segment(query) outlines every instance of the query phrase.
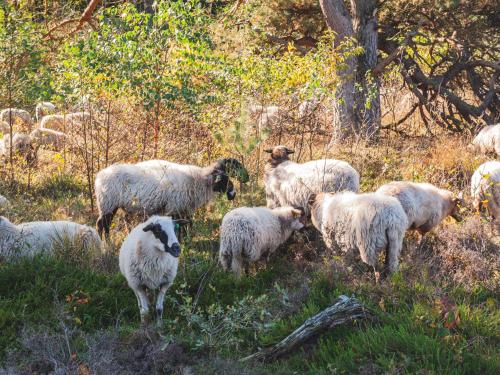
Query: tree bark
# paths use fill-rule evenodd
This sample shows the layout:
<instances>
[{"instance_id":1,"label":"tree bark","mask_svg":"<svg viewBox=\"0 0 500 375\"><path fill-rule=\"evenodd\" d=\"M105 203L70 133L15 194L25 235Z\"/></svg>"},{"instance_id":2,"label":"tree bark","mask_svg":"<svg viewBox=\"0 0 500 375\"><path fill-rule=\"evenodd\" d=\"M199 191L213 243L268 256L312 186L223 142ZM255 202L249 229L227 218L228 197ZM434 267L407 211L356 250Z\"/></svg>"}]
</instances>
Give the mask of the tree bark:
<instances>
[{"instance_id":1,"label":"tree bark","mask_svg":"<svg viewBox=\"0 0 500 375\"><path fill-rule=\"evenodd\" d=\"M371 73L377 64L378 25L376 13L377 9L376 0L350 0L352 14L350 14L343 0L320 0L320 5L328 27L332 29L337 36L333 46L337 46L348 38L355 38L360 45L364 48L364 52L359 56L352 56L347 58L344 65L338 72L340 82L335 96L334 111L334 141L353 135L361 135L369 139L377 135L380 125L381 110L380 105L379 78ZM357 90L358 86L362 90Z\"/></svg>"}]
</instances>

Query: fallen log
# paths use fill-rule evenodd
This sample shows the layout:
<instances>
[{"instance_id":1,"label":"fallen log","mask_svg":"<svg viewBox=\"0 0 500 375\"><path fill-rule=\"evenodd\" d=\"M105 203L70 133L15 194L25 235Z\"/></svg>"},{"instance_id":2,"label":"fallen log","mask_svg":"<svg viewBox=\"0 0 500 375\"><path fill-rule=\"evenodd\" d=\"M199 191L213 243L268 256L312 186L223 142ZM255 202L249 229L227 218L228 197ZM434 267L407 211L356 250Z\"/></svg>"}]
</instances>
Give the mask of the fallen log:
<instances>
[{"instance_id":1,"label":"fallen log","mask_svg":"<svg viewBox=\"0 0 500 375\"><path fill-rule=\"evenodd\" d=\"M372 319L373 317L369 310L362 305L355 297L350 297L342 295L335 300L334 304L312 317L308 319L299 327L283 340L269 348L265 348L240 360L243 361L249 361L253 360L268 361L275 359L289 352L293 349L326 330L342 324L361 319Z\"/></svg>"}]
</instances>

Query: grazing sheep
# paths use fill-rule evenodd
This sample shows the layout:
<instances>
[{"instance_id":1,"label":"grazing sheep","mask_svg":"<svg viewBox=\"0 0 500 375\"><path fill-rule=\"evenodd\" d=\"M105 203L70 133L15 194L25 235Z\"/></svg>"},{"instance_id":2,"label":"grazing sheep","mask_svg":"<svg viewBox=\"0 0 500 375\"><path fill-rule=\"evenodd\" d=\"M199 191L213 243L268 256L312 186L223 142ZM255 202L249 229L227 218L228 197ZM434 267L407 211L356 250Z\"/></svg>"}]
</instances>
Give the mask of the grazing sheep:
<instances>
[{"instance_id":1,"label":"grazing sheep","mask_svg":"<svg viewBox=\"0 0 500 375\"><path fill-rule=\"evenodd\" d=\"M280 120L283 116L283 112L279 106L273 106L251 105L249 108L250 116L255 120L257 129L260 131L269 130L276 126Z\"/></svg>"},{"instance_id":2,"label":"grazing sheep","mask_svg":"<svg viewBox=\"0 0 500 375\"><path fill-rule=\"evenodd\" d=\"M8 159L10 156L10 150L12 145L12 154L16 156L20 156L24 157L27 163L31 165L36 161L37 155L31 138L29 135L20 133L14 133L11 141L10 134L5 134L2 141L0 145L0 154L4 159Z\"/></svg>"},{"instance_id":3,"label":"grazing sheep","mask_svg":"<svg viewBox=\"0 0 500 375\"><path fill-rule=\"evenodd\" d=\"M65 134L61 132L49 129L37 128L30 133L30 136L35 147L37 149L41 147L50 148L55 151L59 151L63 148L67 138Z\"/></svg>"},{"instance_id":4,"label":"grazing sheep","mask_svg":"<svg viewBox=\"0 0 500 375\"><path fill-rule=\"evenodd\" d=\"M349 191L358 192L359 188L359 173L345 161L328 159L315 160L301 164L291 161L288 156L294 152L284 146L277 146L272 149L265 150L265 152L271 153L271 157L266 165L264 178L265 184L267 207L272 208L283 206L305 207L308 214L307 202L309 197L312 193Z\"/></svg>"},{"instance_id":5,"label":"grazing sheep","mask_svg":"<svg viewBox=\"0 0 500 375\"><path fill-rule=\"evenodd\" d=\"M141 322L146 323L149 313L149 303L146 288L151 290L160 288L156 303L156 311L158 320L162 319L164 298L168 289L173 282L176 276L181 249L175 233L175 226L186 224L185 220L174 220L170 217L152 216L145 222L135 227L125 239L120 249L119 258L120 271L125 277L130 287L136 295L140 312Z\"/></svg>"},{"instance_id":6,"label":"grazing sheep","mask_svg":"<svg viewBox=\"0 0 500 375\"><path fill-rule=\"evenodd\" d=\"M495 153L500 156L500 123L495 125L487 126L482 129L476 136L472 142L472 145L480 150L481 153Z\"/></svg>"},{"instance_id":7,"label":"grazing sheep","mask_svg":"<svg viewBox=\"0 0 500 375\"><path fill-rule=\"evenodd\" d=\"M56 110L56 107L53 103L49 102L41 102L36 105L35 111L35 115L36 119L37 122L41 120L43 116L47 115L47 114Z\"/></svg>"},{"instance_id":8,"label":"grazing sheep","mask_svg":"<svg viewBox=\"0 0 500 375\"><path fill-rule=\"evenodd\" d=\"M31 222L15 225L4 217L0 217L0 255L7 257L32 256L42 253L51 253L58 244L64 244L65 239L82 245L83 250L94 251L101 248L101 241L94 228L68 221L57 221Z\"/></svg>"},{"instance_id":9,"label":"grazing sheep","mask_svg":"<svg viewBox=\"0 0 500 375\"><path fill-rule=\"evenodd\" d=\"M241 277L243 265L246 269L249 262L255 262L265 256L268 258L278 247L288 239L294 230L299 230L304 226L303 222L305 218L304 210L290 207L283 207L272 209L261 207L241 207L231 211L224 216L220 230L220 243L219 260L225 270L231 269L237 278Z\"/></svg>"},{"instance_id":10,"label":"grazing sheep","mask_svg":"<svg viewBox=\"0 0 500 375\"><path fill-rule=\"evenodd\" d=\"M405 233L408 226L408 219L401 205L397 199L380 193L372 193L358 194L351 192L343 192L334 194L324 193L312 194L308 202L311 212L312 223L322 234L325 244L330 250L339 245L344 252L359 251L362 261L375 268L379 253L385 249L385 266L381 275L398 271L399 257ZM378 273L374 272L377 278Z\"/></svg>"},{"instance_id":11,"label":"grazing sheep","mask_svg":"<svg viewBox=\"0 0 500 375\"><path fill-rule=\"evenodd\" d=\"M70 113L63 115L59 114L49 115L43 116L40 123L40 128L45 129L49 129L61 132L63 132L67 130L75 124L80 124L87 121L90 121L91 117L89 112L76 112L74 113Z\"/></svg>"},{"instance_id":12,"label":"grazing sheep","mask_svg":"<svg viewBox=\"0 0 500 375\"><path fill-rule=\"evenodd\" d=\"M24 127L18 130L25 131L31 131L31 129L33 122L32 118L29 112L25 110L16 108L7 108L0 111L0 120L4 121L8 124L10 124L11 118L13 123L17 120L20 120Z\"/></svg>"},{"instance_id":13,"label":"grazing sheep","mask_svg":"<svg viewBox=\"0 0 500 375\"><path fill-rule=\"evenodd\" d=\"M0 207L5 206L6 206L9 202L7 198L0 194Z\"/></svg>"},{"instance_id":14,"label":"grazing sheep","mask_svg":"<svg viewBox=\"0 0 500 375\"><path fill-rule=\"evenodd\" d=\"M407 181L394 181L380 187L376 192L397 198L401 204L408 217L408 229L412 229L416 230L423 236L443 221L446 217L451 216L457 221L461 221L460 210L461 197L455 197L451 191L445 190L428 183L418 183Z\"/></svg>"},{"instance_id":15,"label":"grazing sheep","mask_svg":"<svg viewBox=\"0 0 500 375\"><path fill-rule=\"evenodd\" d=\"M166 215L175 215L179 217L190 217L194 211L209 202L214 196L216 192L225 192L229 200L234 199L236 192L229 176L235 177L242 182L248 182L248 173L241 163L234 159L229 158L220 160L211 166L205 167L173 163L166 161L154 160L133 164L115 164L99 172L96 177L95 188L99 217L97 221L98 233L102 235L103 229L108 238L111 223L114 215L119 207L129 214L142 214L146 216L162 213Z\"/></svg>"},{"instance_id":16,"label":"grazing sheep","mask_svg":"<svg viewBox=\"0 0 500 375\"><path fill-rule=\"evenodd\" d=\"M483 212L484 208L495 221L500 221L500 161L490 161L484 163L476 169L471 179L471 194L473 201L474 208L479 212Z\"/></svg>"}]
</instances>

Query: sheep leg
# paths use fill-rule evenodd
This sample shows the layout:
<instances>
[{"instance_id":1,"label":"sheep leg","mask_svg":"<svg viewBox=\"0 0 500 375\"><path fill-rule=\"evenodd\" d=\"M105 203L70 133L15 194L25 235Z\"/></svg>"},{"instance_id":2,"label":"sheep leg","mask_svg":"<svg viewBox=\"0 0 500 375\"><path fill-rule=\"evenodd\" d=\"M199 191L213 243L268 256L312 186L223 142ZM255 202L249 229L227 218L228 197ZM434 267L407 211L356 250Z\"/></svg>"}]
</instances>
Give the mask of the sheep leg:
<instances>
[{"instance_id":1,"label":"sheep leg","mask_svg":"<svg viewBox=\"0 0 500 375\"><path fill-rule=\"evenodd\" d=\"M162 321L163 312L164 300L167 290L168 290L172 283L161 284L160 290L157 297L156 306L156 311L157 325L160 326Z\"/></svg>"},{"instance_id":2,"label":"sheep leg","mask_svg":"<svg viewBox=\"0 0 500 375\"><path fill-rule=\"evenodd\" d=\"M140 286L135 290L134 291L135 293L138 301L138 305L139 307L141 319L141 324L144 325L148 323L149 317L149 302L145 287L144 286Z\"/></svg>"},{"instance_id":3,"label":"sheep leg","mask_svg":"<svg viewBox=\"0 0 500 375\"><path fill-rule=\"evenodd\" d=\"M101 238L102 238L103 232L104 230L105 239L109 241L110 235L110 227L114 216L116 212L116 210L115 210L111 213L109 213L101 215L98 219L96 224L98 233Z\"/></svg>"}]
</instances>

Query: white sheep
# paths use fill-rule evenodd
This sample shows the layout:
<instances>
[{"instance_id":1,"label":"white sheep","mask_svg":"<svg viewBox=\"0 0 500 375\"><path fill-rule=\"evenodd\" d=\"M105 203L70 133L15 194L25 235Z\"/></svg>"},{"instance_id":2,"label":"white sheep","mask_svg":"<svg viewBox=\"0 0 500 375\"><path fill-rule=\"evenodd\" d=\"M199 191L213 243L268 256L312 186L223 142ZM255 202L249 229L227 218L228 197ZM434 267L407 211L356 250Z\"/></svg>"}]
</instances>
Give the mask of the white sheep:
<instances>
[{"instance_id":1,"label":"white sheep","mask_svg":"<svg viewBox=\"0 0 500 375\"><path fill-rule=\"evenodd\" d=\"M68 221L47 221L29 222L15 225L4 217L0 217L0 255L7 257L32 256L42 253L52 253L54 249L57 245L63 245L66 239L76 244L81 245L84 250L93 252L101 249L101 241L95 230L89 226L83 225Z\"/></svg>"},{"instance_id":2,"label":"white sheep","mask_svg":"<svg viewBox=\"0 0 500 375\"><path fill-rule=\"evenodd\" d=\"M479 212L482 212L484 207L495 221L500 221L500 161L488 161L479 166L474 173L471 179L471 194L473 201L474 208Z\"/></svg>"},{"instance_id":3,"label":"white sheep","mask_svg":"<svg viewBox=\"0 0 500 375\"><path fill-rule=\"evenodd\" d=\"M487 126L482 129L476 136L472 142L472 145L480 150L481 153L495 153L500 156L500 123L495 125Z\"/></svg>"},{"instance_id":4,"label":"white sheep","mask_svg":"<svg viewBox=\"0 0 500 375\"><path fill-rule=\"evenodd\" d=\"M36 161L37 155L36 151L33 145L32 139L29 135L20 133L14 133L11 141L10 134L5 134L0 144L0 154L6 161L10 156L11 148L12 146L12 154L15 156L23 156L28 164L32 164Z\"/></svg>"},{"instance_id":5,"label":"white sheep","mask_svg":"<svg viewBox=\"0 0 500 375\"><path fill-rule=\"evenodd\" d=\"M277 146L272 149L264 150L272 155L266 164L264 177L267 205L268 209L283 206L304 207L308 213L307 204L308 198L312 193L350 191L359 192L359 173L350 165L345 161L330 159L326 159L316 160L300 164L290 160L288 156L294 152L284 146Z\"/></svg>"},{"instance_id":6,"label":"white sheep","mask_svg":"<svg viewBox=\"0 0 500 375\"><path fill-rule=\"evenodd\" d=\"M30 135L32 142L36 149L41 147L50 148L56 151L60 151L64 146L67 139L66 134L61 132L49 129L41 128L37 128L30 133Z\"/></svg>"},{"instance_id":7,"label":"white sheep","mask_svg":"<svg viewBox=\"0 0 500 375\"><path fill-rule=\"evenodd\" d=\"M56 107L53 103L49 102L41 102L36 105L35 111L35 115L36 119L37 122L41 120L43 116L47 115L47 114L56 110Z\"/></svg>"},{"instance_id":8,"label":"white sheep","mask_svg":"<svg viewBox=\"0 0 500 375\"><path fill-rule=\"evenodd\" d=\"M461 221L460 210L461 197L456 197L451 191L438 188L430 183L418 183L407 181L394 181L380 187L376 192L394 197L399 200L408 218L408 229L413 229L418 231L422 236L441 223L446 217L451 216L457 221Z\"/></svg>"},{"instance_id":9,"label":"white sheep","mask_svg":"<svg viewBox=\"0 0 500 375\"><path fill-rule=\"evenodd\" d=\"M248 173L241 163L234 159L230 158L220 160L211 166L205 167L173 163L166 161L154 160L133 164L115 164L98 172L95 182L95 190L99 216L96 224L100 236L104 230L106 237L109 237L109 230L114 215L119 208L130 214L141 214L147 216L155 214L175 215L179 217L190 217L194 211L209 202L214 196L216 192L225 192L229 200L234 199L236 192L229 176L233 176L244 182L248 181Z\"/></svg>"},{"instance_id":10,"label":"white sheep","mask_svg":"<svg viewBox=\"0 0 500 375\"><path fill-rule=\"evenodd\" d=\"M147 322L149 311L149 303L146 288L152 290L160 288L156 303L156 310L158 321L162 319L164 298L167 291L175 279L181 250L175 231L176 225L182 225L186 223L183 219L174 221L171 217L152 216L145 222L135 227L125 239L120 249L119 258L120 271L125 277L130 287L134 292L137 298L142 323Z\"/></svg>"},{"instance_id":11,"label":"white sheep","mask_svg":"<svg viewBox=\"0 0 500 375\"><path fill-rule=\"evenodd\" d=\"M0 111L0 120L4 121L8 124L10 124L11 119L14 124L16 120L20 120L24 127L18 130L25 131L31 131L32 123L33 125L33 120L29 112L25 110L16 108L7 108Z\"/></svg>"},{"instance_id":12,"label":"white sheep","mask_svg":"<svg viewBox=\"0 0 500 375\"><path fill-rule=\"evenodd\" d=\"M305 216L303 209L297 209L290 207L282 207L271 209L264 207L241 207L231 211L224 216L220 230L220 242L219 259L222 266L225 270L231 269L237 278L241 278L243 266L247 268L249 263L256 262L264 256L268 258L277 248L289 238L293 231L302 229Z\"/></svg>"},{"instance_id":13,"label":"white sheep","mask_svg":"<svg viewBox=\"0 0 500 375\"><path fill-rule=\"evenodd\" d=\"M322 234L326 246L331 250L338 246L345 252L359 251L362 261L376 269L377 260L380 252L385 250L385 266L381 275L398 271L399 257L405 233L408 226L408 219L399 201L395 198L378 193L370 193L358 194L351 192L342 192L334 194L326 193L312 194L308 202L311 212L312 223ZM379 272L375 272L376 278Z\"/></svg>"},{"instance_id":14,"label":"white sheep","mask_svg":"<svg viewBox=\"0 0 500 375\"><path fill-rule=\"evenodd\" d=\"M61 132L64 132L70 129L75 125L90 121L91 117L90 113L86 112L75 112L62 115L63 114L55 114L43 116L40 123L40 128L45 129L49 129Z\"/></svg>"}]
</instances>

